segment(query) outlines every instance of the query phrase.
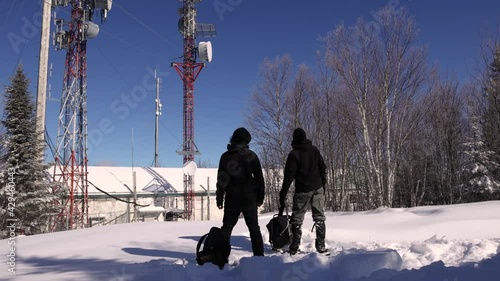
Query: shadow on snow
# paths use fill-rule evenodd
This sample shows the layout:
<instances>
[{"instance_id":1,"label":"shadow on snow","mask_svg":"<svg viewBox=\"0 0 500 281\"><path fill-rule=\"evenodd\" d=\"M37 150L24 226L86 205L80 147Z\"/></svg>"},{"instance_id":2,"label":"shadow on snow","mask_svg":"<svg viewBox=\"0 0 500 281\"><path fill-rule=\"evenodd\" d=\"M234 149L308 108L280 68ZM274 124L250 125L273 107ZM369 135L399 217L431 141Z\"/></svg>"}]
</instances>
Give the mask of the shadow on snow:
<instances>
[{"instance_id":1,"label":"shadow on snow","mask_svg":"<svg viewBox=\"0 0 500 281\"><path fill-rule=\"evenodd\" d=\"M27 272L23 272L21 264L19 264L19 270L14 280L21 280L25 277L36 278L36 280L60 280L58 275L84 272L86 280L101 280L105 281L136 280L144 281L163 280L192 280L192 274L197 275L196 280L210 280L232 276L244 280L250 276L245 276L245 272L259 268L274 278L282 276L283 272L290 271L308 260L300 260L290 263L278 262L279 257L275 256L258 257L255 261L252 257L242 258L242 263L236 266L236 270L220 270L214 266L198 266L192 261L186 262L181 259L193 256L192 254L169 251L135 248L123 248L124 251L133 255L151 256L160 258L141 263L130 263L103 259L67 258L62 259L42 257L22 258L22 263L34 267ZM370 277L364 277L351 279L347 276L338 274L341 264L336 265L335 260L327 267L318 268L316 272L309 272L308 277L299 280L315 280L330 276L330 280L358 280L373 281L390 280L394 281L413 280L456 280L460 281L471 280L497 280L500 275L500 253L491 258L472 264L465 264L459 267L446 267L440 260L417 270L407 270L399 271L383 269L373 272ZM266 259L266 263L277 266L263 267L262 258ZM177 261L167 260L163 258L177 258ZM246 271L243 267L249 267ZM265 276L262 280L268 280Z\"/></svg>"}]
</instances>

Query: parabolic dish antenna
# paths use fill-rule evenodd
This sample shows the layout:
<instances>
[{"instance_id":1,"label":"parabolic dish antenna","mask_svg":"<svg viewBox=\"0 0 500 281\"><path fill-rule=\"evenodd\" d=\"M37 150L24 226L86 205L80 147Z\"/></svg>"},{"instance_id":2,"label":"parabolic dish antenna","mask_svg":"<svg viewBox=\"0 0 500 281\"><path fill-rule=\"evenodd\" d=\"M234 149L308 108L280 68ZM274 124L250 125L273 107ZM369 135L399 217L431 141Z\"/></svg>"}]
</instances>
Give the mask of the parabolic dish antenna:
<instances>
[{"instance_id":1,"label":"parabolic dish antenna","mask_svg":"<svg viewBox=\"0 0 500 281\"><path fill-rule=\"evenodd\" d=\"M195 162L193 161L189 161L185 163L183 167L183 173L186 174L190 176L194 176L196 172L197 168L197 166Z\"/></svg>"}]
</instances>

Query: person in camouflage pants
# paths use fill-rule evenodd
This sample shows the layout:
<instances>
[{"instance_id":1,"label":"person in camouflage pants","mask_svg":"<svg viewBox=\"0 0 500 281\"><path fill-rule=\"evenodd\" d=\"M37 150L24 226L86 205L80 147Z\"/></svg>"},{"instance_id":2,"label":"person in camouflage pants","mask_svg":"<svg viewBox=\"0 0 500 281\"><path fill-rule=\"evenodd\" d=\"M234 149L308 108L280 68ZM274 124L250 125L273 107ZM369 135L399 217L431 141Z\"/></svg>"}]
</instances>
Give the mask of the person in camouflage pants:
<instances>
[{"instance_id":1,"label":"person in camouflage pants","mask_svg":"<svg viewBox=\"0 0 500 281\"><path fill-rule=\"evenodd\" d=\"M326 167L322 156L316 146L312 145L311 140L307 139L305 131L300 128L296 128L293 133L292 147L293 149L288 155L285 166L283 183L280 193L280 209L284 209L286 202L286 196L292 182L295 181L295 191L293 199L292 215L290 221L292 229L293 239L289 249L291 255L296 254L299 250L302 232L301 228L307 208L311 208L313 220L316 228L316 237L315 246L317 251L321 253L327 252L325 245L326 228L324 211L325 203Z\"/></svg>"}]
</instances>

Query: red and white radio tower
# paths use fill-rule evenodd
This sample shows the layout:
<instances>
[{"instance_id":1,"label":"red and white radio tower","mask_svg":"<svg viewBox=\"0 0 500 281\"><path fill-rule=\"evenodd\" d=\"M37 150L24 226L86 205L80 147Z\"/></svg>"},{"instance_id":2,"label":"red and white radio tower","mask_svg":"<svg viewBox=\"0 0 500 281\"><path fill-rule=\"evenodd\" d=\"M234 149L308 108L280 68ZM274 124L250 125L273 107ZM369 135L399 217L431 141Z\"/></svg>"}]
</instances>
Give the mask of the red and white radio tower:
<instances>
[{"instance_id":1,"label":"red and white radio tower","mask_svg":"<svg viewBox=\"0 0 500 281\"><path fill-rule=\"evenodd\" d=\"M87 168L87 61L86 53L87 39L91 39L98 35L99 26L91 21L95 11L100 9L102 22L107 18L107 13L111 8L112 0L55 0L54 5L59 6L71 5L71 20L66 24L63 19L56 19L56 32L54 36L54 42L58 50L67 49L60 110L58 122L58 127L53 178L55 186L53 191L64 199L58 203L61 211L53 220L51 226L53 231L88 227L88 191ZM62 30L67 26L69 30Z\"/></svg>"},{"instance_id":2,"label":"red and white radio tower","mask_svg":"<svg viewBox=\"0 0 500 281\"><path fill-rule=\"evenodd\" d=\"M191 166L188 170L193 171L192 166L197 167L194 161L194 155L200 154L194 142L194 83L206 63L196 61L199 55L200 60L210 62L212 58L212 48L210 42L200 42L198 49L196 46L196 37L215 37L215 26L212 24L197 24L195 19L196 15L195 3L201 2L201 0L178 0L183 2L183 6L178 10L181 17L178 24L179 31L183 36L183 62L174 62L172 65L179 75L183 82L183 146L176 152L183 156L183 163L184 167ZM184 173L184 206L187 220L194 218L193 210L194 198L194 172Z\"/></svg>"}]
</instances>

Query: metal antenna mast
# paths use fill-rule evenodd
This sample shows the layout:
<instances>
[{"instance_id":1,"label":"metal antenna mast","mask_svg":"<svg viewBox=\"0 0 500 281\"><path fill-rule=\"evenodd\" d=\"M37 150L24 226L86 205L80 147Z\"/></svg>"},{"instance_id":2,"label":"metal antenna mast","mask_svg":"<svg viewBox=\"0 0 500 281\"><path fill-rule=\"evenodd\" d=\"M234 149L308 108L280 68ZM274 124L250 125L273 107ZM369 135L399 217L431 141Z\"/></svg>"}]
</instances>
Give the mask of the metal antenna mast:
<instances>
[{"instance_id":1,"label":"metal antenna mast","mask_svg":"<svg viewBox=\"0 0 500 281\"><path fill-rule=\"evenodd\" d=\"M194 5L202 0L178 0L183 2L183 6L178 10L181 17L178 24L179 31L183 36L183 62L174 62L172 65L179 75L183 82L183 141L182 150L178 150L177 153L183 156L183 165L185 166L194 164L194 156L200 153L194 142L194 83L206 63L197 62L197 55L199 54L201 60L210 62L212 58L212 48L210 42L200 42L199 48L196 47L196 36L215 37L215 26L212 24L196 24L195 18L197 10ZM194 190L194 174L190 173L184 173L184 202L186 218L190 220L193 216Z\"/></svg>"},{"instance_id":2,"label":"metal antenna mast","mask_svg":"<svg viewBox=\"0 0 500 281\"><path fill-rule=\"evenodd\" d=\"M160 99L160 78L156 76L156 71L155 71L156 91L156 97L155 102L156 106L155 119L155 152L154 163L154 167L159 167L158 158L158 142L159 142L158 138L159 120L159 116L161 115L161 111L162 105Z\"/></svg>"},{"instance_id":3,"label":"metal antenna mast","mask_svg":"<svg viewBox=\"0 0 500 281\"><path fill-rule=\"evenodd\" d=\"M59 115L55 161L53 177L55 186L53 188L54 193L62 196L63 200L57 203L60 207L60 212L52 222L52 231L73 229L87 227L88 223L87 137L87 58L86 54L87 40L96 37L99 31L99 26L91 21L94 13L98 8L101 12L102 23L107 19L107 13L111 8L112 0L54 0L54 6L71 6L71 20L66 24L63 19L55 19L56 29L54 36L54 44L58 50L67 49L60 111ZM62 30L67 26L68 30Z\"/></svg>"}]
</instances>

